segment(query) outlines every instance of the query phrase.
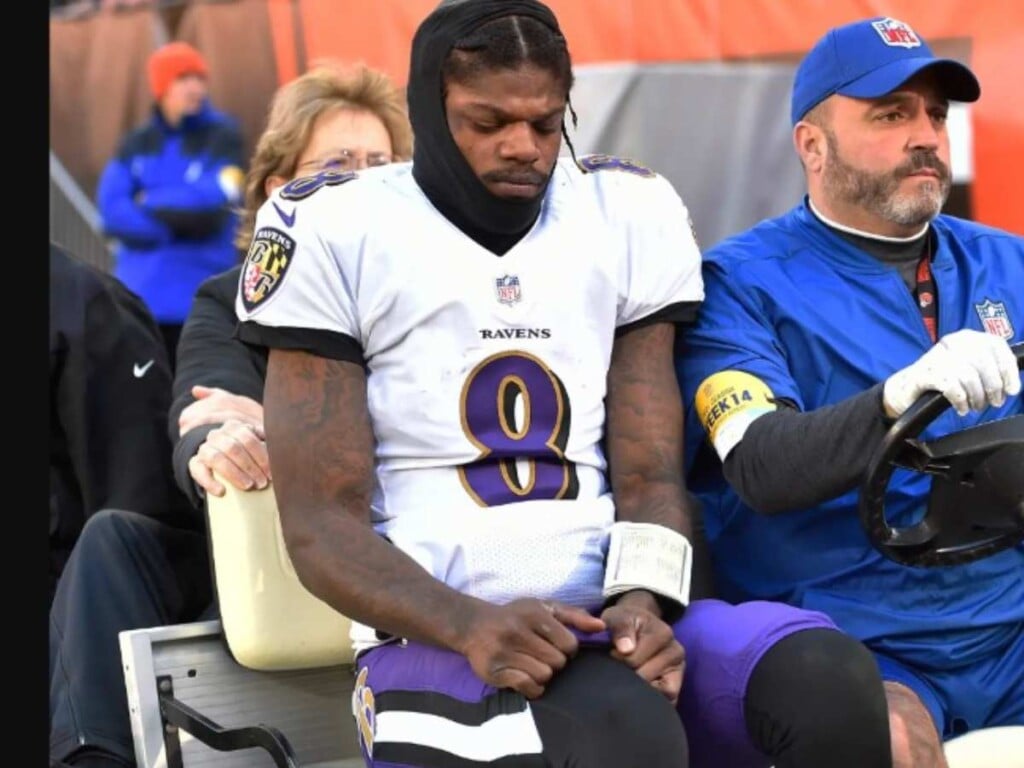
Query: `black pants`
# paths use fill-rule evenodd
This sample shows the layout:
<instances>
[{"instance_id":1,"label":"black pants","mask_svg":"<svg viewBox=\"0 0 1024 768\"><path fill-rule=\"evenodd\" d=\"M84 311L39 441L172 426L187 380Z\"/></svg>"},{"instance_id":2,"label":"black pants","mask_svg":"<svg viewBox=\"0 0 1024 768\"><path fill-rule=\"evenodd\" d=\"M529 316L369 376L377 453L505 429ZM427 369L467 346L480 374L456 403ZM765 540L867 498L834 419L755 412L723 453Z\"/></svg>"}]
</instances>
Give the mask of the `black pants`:
<instances>
[{"instance_id":1,"label":"black pants","mask_svg":"<svg viewBox=\"0 0 1024 768\"><path fill-rule=\"evenodd\" d=\"M134 764L134 750L118 638L119 631L193 621L208 612L213 597L206 533L177 529L135 513L106 509L89 518L60 578L50 612L49 635L50 663L50 756L61 760L85 744L100 747Z\"/></svg>"},{"instance_id":2,"label":"black pants","mask_svg":"<svg viewBox=\"0 0 1024 768\"><path fill-rule=\"evenodd\" d=\"M567 667L554 677L542 698L531 703L536 724L544 746L542 762L545 768L684 768L688 765L688 747L684 729L673 705L625 664L612 658L606 649L583 648ZM523 768L534 763L524 761Z\"/></svg>"},{"instance_id":3,"label":"black pants","mask_svg":"<svg viewBox=\"0 0 1024 768\"><path fill-rule=\"evenodd\" d=\"M786 637L764 654L754 669L747 690L744 711L749 738L764 755L760 768L892 768L887 707L881 678L872 654L857 640L832 629L808 629ZM675 709L658 692L624 664L613 659L606 650L583 649L567 667L556 675L542 698L530 703L544 747L543 756L505 760L510 768L684 768L689 765L687 739ZM739 768L723 764L701 768Z\"/></svg>"}]
</instances>

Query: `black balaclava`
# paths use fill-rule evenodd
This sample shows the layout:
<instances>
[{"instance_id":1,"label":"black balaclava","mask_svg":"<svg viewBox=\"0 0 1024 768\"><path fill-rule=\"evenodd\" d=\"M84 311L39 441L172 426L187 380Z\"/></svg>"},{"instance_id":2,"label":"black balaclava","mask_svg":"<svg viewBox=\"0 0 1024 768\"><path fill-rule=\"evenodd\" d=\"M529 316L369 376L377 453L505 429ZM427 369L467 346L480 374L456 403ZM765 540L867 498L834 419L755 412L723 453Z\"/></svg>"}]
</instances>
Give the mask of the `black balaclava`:
<instances>
[{"instance_id":1,"label":"black balaclava","mask_svg":"<svg viewBox=\"0 0 1024 768\"><path fill-rule=\"evenodd\" d=\"M443 91L442 65L454 43L485 23L496 18L516 15L533 17L561 35L556 18L547 6L536 0L444 0L420 25L413 40L407 92L410 119L414 133L413 176L433 205L450 221L468 236L495 253L503 254L525 234L539 215L544 193L530 200L506 200L493 195L476 175L454 141L446 120Z\"/></svg>"}]
</instances>

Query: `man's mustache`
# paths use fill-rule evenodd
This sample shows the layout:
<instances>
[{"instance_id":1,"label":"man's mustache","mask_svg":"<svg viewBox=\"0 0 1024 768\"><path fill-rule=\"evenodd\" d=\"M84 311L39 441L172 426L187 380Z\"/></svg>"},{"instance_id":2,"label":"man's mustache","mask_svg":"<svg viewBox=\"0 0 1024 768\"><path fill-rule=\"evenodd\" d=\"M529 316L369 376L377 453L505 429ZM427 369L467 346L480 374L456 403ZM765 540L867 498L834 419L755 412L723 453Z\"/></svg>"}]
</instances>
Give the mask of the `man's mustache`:
<instances>
[{"instance_id":1,"label":"man's mustache","mask_svg":"<svg viewBox=\"0 0 1024 768\"><path fill-rule=\"evenodd\" d=\"M900 166L896 170L896 174L898 178L906 177L925 169L935 170L943 181L948 181L951 175L949 167L935 154L931 152L917 152L912 155L908 161Z\"/></svg>"}]
</instances>

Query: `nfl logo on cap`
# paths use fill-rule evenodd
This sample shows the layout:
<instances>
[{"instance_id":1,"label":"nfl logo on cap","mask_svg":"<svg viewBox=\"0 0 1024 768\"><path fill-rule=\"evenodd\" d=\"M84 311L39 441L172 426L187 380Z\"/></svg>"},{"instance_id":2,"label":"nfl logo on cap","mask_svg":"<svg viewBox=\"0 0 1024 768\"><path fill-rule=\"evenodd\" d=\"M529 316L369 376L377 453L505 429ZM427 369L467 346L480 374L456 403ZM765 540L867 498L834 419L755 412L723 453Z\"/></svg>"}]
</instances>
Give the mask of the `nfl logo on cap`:
<instances>
[{"instance_id":1,"label":"nfl logo on cap","mask_svg":"<svg viewBox=\"0 0 1024 768\"><path fill-rule=\"evenodd\" d=\"M873 22L873 27L886 45L910 48L921 47L921 41L909 26L903 22L890 18L885 18Z\"/></svg>"}]
</instances>

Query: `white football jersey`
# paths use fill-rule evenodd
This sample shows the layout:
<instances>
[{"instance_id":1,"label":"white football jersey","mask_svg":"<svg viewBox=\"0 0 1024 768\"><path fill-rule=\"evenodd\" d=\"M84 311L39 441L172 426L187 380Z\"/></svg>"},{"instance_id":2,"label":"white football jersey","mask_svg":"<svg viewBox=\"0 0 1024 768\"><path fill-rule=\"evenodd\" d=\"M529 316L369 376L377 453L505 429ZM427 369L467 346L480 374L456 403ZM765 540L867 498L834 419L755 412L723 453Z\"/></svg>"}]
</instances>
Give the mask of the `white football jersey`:
<instances>
[{"instance_id":1,"label":"white football jersey","mask_svg":"<svg viewBox=\"0 0 1024 768\"><path fill-rule=\"evenodd\" d=\"M607 530L615 518L601 442L604 430L606 381L616 329L703 299L699 252L685 206L668 181L642 167L601 156L583 161L596 170L585 174L568 159L558 160L538 221L521 241L500 257L478 245L437 212L412 178L410 163L392 165L357 174L328 174L296 181L277 191L258 213L254 242L243 270L236 308L241 322L273 347L284 331L326 357L343 357L338 349L359 347L367 369L368 402L376 439L376 487L372 507L374 527L436 577L456 589L499 604L521 597L551 598L586 607L600 606Z\"/></svg>"}]
</instances>

